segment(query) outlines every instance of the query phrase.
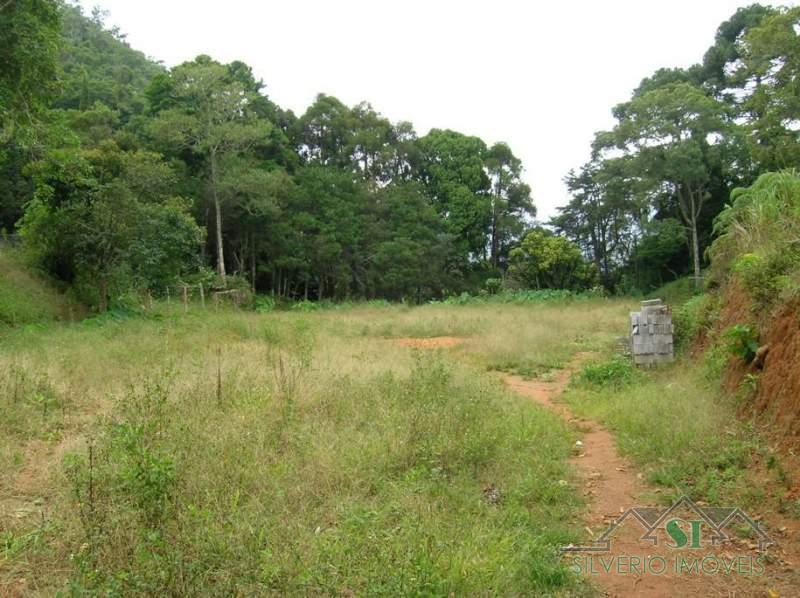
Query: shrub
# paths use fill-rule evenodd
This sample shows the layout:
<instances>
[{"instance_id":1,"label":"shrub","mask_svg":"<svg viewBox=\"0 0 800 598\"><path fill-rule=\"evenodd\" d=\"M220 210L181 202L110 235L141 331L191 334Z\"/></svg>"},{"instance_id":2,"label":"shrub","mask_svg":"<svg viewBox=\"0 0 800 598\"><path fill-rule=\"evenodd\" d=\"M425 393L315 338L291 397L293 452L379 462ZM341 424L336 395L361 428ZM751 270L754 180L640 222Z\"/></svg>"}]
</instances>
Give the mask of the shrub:
<instances>
[{"instance_id":1,"label":"shrub","mask_svg":"<svg viewBox=\"0 0 800 598\"><path fill-rule=\"evenodd\" d=\"M584 367L578 376L578 380L588 385L602 387L613 387L617 388L628 385L634 380L637 373L634 365L630 359L620 356L615 356L606 361L590 364Z\"/></svg>"},{"instance_id":2,"label":"shrub","mask_svg":"<svg viewBox=\"0 0 800 598\"><path fill-rule=\"evenodd\" d=\"M503 283L502 279L498 278L488 278L484 283L485 290L488 294L493 295L497 294L502 288Z\"/></svg>"},{"instance_id":3,"label":"shrub","mask_svg":"<svg viewBox=\"0 0 800 598\"><path fill-rule=\"evenodd\" d=\"M687 348L698 335L702 332L710 330L717 315L717 305L711 295L695 295L673 312L674 340L676 348L680 350Z\"/></svg>"},{"instance_id":4,"label":"shrub","mask_svg":"<svg viewBox=\"0 0 800 598\"><path fill-rule=\"evenodd\" d=\"M264 295L260 295L255 298L254 304L254 308L256 312L261 313L266 313L270 312L274 310L276 306L276 302L274 298L270 296Z\"/></svg>"},{"instance_id":5,"label":"shrub","mask_svg":"<svg viewBox=\"0 0 800 598\"><path fill-rule=\"evenodd\" d=\"M729 352L742 359L746 363L750 363L754 359L759 346L757 333L753 326L740 324L732 327L726 330L723 336L728 342L727 347Z\"/></svg>"}]
</instances>

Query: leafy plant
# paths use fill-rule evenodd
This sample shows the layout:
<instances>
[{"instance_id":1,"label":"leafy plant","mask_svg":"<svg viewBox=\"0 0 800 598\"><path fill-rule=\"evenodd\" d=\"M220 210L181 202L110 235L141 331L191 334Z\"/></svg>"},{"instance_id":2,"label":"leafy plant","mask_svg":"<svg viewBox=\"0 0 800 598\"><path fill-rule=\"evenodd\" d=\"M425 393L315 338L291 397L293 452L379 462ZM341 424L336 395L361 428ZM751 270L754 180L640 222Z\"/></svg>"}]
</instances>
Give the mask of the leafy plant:
<instances>
[{"instance_id":1,"label":"leafy plant","mask_svg":"<svg viewBox=\"0 0 800 598\"><path fill-rule=\"evenodd\" d=\"M752 362L759 347L757 332L752 325L739 324L732 327L725 331L723 336L728 342L727 346L729 351L740 358L746 363Z\"/></svg>"},{"instance_id":2,"label":"leafy plant","mask_svg":"<svg viewBox=\"0 0 800 598\"><path fill-rule=\"evenodd\" d=\"M592 386L603 387L613 387L617 388L628 385L634 381L637 372L635 367L630 359L620 356L615 356L609 360L588 365L583 368L578 377L579 381Z\"/></svg>"}]
</instances>

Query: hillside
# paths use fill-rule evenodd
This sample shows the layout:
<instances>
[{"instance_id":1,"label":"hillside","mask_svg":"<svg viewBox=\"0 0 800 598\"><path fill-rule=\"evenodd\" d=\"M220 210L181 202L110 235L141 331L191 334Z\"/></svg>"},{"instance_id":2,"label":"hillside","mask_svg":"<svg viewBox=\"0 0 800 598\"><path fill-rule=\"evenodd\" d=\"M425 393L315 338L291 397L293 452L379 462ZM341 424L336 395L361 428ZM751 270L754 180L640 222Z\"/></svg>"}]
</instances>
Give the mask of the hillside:
<instances>
[{"instance_id":1,"label":"hillside","mask_svg":"<svg viewBox=\"0 0 800 598\"><path fill-rule=\"evenodd\" d=\"M800 370L797 366L800 359L800 224L800 176L795 170L762 175L750 188L736 190L732 196L732 204L718 216L716 223L718 236L710 250L712 262L709 294L692 302L693 320L698 327L699 345L706 347L706 358L720 361L727 390L744 397L741 408L745 415L759 414L765 427L780 444L790 449L800 446Z\"/></svg>"},{"instance_id":2,"label":"hillside","mask_svg":"<svg viewBox=\"0 0 800 598\"><path fill-rule=\"evenodd\" d=\"M72 318L77 313L75 307L42 276L31 271L12 250L0 247L0 328L4 325L20 325L42 323Z\"/></svg>"},{"instance_id":3,"label":"hillside","mask_svg":"<svg viewBox=\"0 0 800 598\"><path fill-rule=\"evenodd\" d=\"M125 121L130 115L142 112L145 106L144 90L155 75L164 72L164 68L148 58L141 52L130 47L121 32L116 28L108 29L104 26L102 13L95 11L91 17L84 16L79 7L66 6L62 16L62 39L60 57L62 90L54 105L59 108L85 110L99 102L119 111Z\"/></svg>"}]
</instances>

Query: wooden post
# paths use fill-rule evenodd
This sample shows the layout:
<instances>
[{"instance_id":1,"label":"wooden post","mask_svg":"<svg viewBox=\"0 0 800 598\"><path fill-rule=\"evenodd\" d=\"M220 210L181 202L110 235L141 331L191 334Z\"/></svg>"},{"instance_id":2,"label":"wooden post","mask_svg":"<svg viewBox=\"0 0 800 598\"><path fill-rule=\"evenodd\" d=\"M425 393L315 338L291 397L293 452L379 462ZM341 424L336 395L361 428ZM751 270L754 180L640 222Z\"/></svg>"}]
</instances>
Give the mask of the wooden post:
<instances>
[{"instance_id":1,"label":"wooden post","mask_svg":"<svg viewBox=\"0 0 800 598\"><path fill-rule=\"evenodd\" d=\"M205 299L204 288L202 282L201 284L200 282L199 287L201 302L202 307L205 308Z\"/></svg>"},{"instance_id":2,"label":"wooden post","mask_svg":"<svg viewBox=\"0 0 800 598\"><path fill-rule=\"evenodd\" d=\"M170 289L169 287L166 288L167 300L168 304L171 304L171 300Z\"/></svg>"},{"instance_id":3,"label":"wooden post","mask_svg":"<svg viewBox=\"0 0 800 598\"><path fill-rule=\"evenodd\" d=\"M188 312L188 288L185 284L183 287L183 295L184 313Z\"/></svg>"},{"instance_id":4,"label":"wooden post","mask_svg":"<svg viewBox=\"0 0 800 598\"><path fill-rule=\"evenodd\" d=\"M221 347L218 346L217 351L217 383L216 396L218 405L222 405L222 388L221 365Z\"/></svg>"}]
</instances>

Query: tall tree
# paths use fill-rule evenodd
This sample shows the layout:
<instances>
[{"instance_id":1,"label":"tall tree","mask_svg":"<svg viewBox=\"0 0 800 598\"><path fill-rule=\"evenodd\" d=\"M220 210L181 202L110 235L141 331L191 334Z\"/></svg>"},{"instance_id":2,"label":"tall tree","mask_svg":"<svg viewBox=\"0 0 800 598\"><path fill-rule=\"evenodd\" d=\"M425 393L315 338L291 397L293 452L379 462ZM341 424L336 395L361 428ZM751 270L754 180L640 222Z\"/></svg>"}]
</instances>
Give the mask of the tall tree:
<instances>
[{"instance_id":1,"label":"tall tree","mask_svg":"<svg viewBox=\"0 0 800 598\"><path fill-rule=\"evenodd\" d=\"M489 196L490 184L484 165L487 149L485 143L478 138L447 130L434 129L418 140L419 156L418 174L431 198L434 206L447 225L447 230L457 238L463 252L471 255L473 259L485 257L492 212Z\"/></svg>"},{"instance_id":2,"label":"tall tree","mask_svg":"<svg viewBox=\"0 0 800 598\"><path fill-rule=\"evenodd\" d=\"M501 255L505 254L512 243L517 240L524 229L526 218L535 216L536 210L530 195L530 187L521 180L522 170L522 163L512 152L507 144L501 142L495 144L486 152L485 163L490 180L491 192L490 264L498 268Z\"/></svg>"},{"instance_id":3,"label":"tall tree","mask_svg":"<svg viewBox=\"0 0 800 598\"><path fill-rule=\"evenodd\" d=\"M182 64L171 71L168 80L157 79L151 89L152 95L157 98L159 107L163 107L151 127L155 135L168 143L184 148L205 160L207 186L214 212L217 271L224 285L226 272L223 231L223 197L221 193L222 165L227 157L244 153L259 143L266 143L273 126L267 121L256 117L251 106L257 103L258 97L231 69L205 56L200 56L192 62Z\"/></svg>"},{"instance_id":4,"label":"tall tree","mask_svg":"<svg viewBox=\"0 0 800 598\"><path fill-rule=\"evenodd\" d=\"M56 90L57 72L57 54L59 41L60 21L59 3L53 0L4 0L0 5L0 140L8 140L12 135L16 124L32 125L36 115L46 104Z\"/></svg>"},{"instance_id":5,"label":"tall tree","mask_svg":"<svg viewBox=\"0 0 800 598\"><path fill-rule=\"evenodd\" d=\"M596 147L607 150L622 151L635 171L642 191L656 202L667 196L675 201L681 218L688 229L691 245L692 270L697 284L701 282L701 252L699 232L699 223L715 171L720 168L722 145L726 128L723 105L700 88L684 82L666 84L636 96L629 102L617 106L614 111L619 122L611 133L598 135Z\"/></svg>"}]
</instances>

